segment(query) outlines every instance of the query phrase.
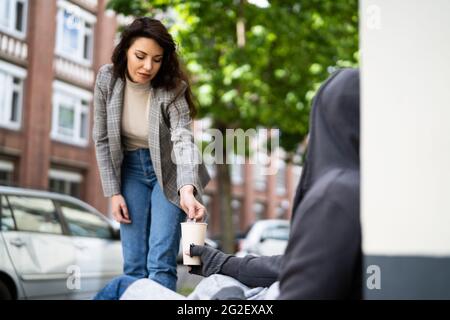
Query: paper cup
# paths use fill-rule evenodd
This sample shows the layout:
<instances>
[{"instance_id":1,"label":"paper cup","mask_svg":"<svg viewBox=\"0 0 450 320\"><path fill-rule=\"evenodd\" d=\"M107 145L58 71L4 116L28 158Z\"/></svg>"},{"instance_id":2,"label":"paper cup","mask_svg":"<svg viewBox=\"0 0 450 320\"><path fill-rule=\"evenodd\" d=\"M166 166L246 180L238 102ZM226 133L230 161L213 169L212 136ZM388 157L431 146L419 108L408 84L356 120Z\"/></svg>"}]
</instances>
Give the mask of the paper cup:
<instances>
[{"instance_id":1,"label":"paper cup","mask_svg":"<svg viewBox=\"0 0 450 320\"><path fill-rule=\"evenodd\" d=\"M201 263L200 257L191 257L184 252L190 252L190 244L201 245L205 244L206 231L207 227L207 223L199 222L201 223L193 222L182 222L181 225L182 240L183 258L183 265L200 265Z\"/></svg>"}]
</instances>

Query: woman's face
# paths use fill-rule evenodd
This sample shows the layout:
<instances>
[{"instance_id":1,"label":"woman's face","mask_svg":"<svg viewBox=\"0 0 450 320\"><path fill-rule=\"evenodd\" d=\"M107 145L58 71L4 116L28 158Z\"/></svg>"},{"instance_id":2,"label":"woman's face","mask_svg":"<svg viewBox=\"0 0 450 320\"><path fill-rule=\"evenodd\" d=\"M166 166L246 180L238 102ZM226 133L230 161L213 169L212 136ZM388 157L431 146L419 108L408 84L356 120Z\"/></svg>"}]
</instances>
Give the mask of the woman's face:
<instances>
[{"instance_id":1,"label":"woman's face","mask_svg":"<svg viewBox=\"0 0 450 320\"><path fill-rule=\"evenodd\" d=\"M163 55L163 49L155 40L144 37L138 37L127 51L127 66L128 74L132 81L142 84L147 84L155 77L161 67Z\"/></svg>"}]
</instances>

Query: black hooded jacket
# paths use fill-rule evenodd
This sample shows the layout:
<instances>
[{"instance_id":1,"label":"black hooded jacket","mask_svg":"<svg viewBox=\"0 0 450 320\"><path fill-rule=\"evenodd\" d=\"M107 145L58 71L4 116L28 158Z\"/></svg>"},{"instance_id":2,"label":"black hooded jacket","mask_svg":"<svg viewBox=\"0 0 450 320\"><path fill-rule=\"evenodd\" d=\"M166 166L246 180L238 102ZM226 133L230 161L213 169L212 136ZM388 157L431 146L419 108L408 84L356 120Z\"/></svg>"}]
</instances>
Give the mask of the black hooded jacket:
<instances>
[{"instance_id":1,"label":"black hooded jacket","mask_svg":"<svg viewBox=\"0 0 450 320\"><path fill-rule=\"evenodd\" d=\"M310 135L307 154L300 182L294 199L290 238L284 255L267 257L248 256L243 258L232 257L222 266L221 273L231 276L251 287L270 285L280 279L280 299L361 299L362 279L362 268L360 210L359 110L359 70L343 69L333 74L321 87L314 100L310 121Z\"/></svg>"}]
</instances>

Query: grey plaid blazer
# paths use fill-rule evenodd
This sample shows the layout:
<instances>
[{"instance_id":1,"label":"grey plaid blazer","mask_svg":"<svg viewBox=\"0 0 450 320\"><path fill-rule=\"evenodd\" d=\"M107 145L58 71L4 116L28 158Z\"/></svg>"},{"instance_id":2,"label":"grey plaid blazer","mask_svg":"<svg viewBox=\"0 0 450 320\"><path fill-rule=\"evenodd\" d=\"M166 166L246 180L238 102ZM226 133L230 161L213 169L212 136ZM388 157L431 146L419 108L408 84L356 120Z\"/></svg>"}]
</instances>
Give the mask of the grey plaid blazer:
<instances>
[{"instance_id":1,"label":"grey plaid blazer","mask_svg":"<svg viewBox=\"0 0 450 320\"><path fill-rule=\"evenodd\" d=\"M180 89L170 91L151 88L151 94L149 114L149 135L148 139L150 154L157 180L168 199L178 206L180 201L178 192L181 187L187 184L195 186L195 196L200 202L203 190L210 178L201 158L200 152L194 142L190 127L191 121L188 105L184 97L185 85L179 95ZM121 192L121 166L123 158L123 152L121 140L121 121L124 87L124 81L113 76L113 64L106 64L99 69L96 79L94 91L94 114L93 139L95 144L96 156L105 198Z\"/></svg>"}]
</instances>

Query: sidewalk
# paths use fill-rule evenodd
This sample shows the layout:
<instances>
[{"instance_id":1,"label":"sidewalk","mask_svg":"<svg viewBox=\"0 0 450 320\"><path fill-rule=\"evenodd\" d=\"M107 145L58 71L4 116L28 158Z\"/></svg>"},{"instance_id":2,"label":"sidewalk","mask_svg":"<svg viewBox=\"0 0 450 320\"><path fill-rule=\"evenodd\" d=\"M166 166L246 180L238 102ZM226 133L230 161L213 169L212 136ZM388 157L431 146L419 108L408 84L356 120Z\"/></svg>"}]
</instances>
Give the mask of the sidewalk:
<instances>
[{"instance_id":1,"label":"sidewalk","mask_svg":"<svg viewBox=\"0 0 450 320\"><path fill-rule=\"evenodd\" d=\"M183 295L187 296L197 285L203 278L203 277L196 275L190 274L188 271L188 267L184 265L180 264L178 264L177 269L178 276L177 287L177 292Z\"/></svg>"}]
</instances>

